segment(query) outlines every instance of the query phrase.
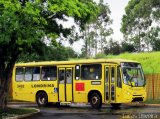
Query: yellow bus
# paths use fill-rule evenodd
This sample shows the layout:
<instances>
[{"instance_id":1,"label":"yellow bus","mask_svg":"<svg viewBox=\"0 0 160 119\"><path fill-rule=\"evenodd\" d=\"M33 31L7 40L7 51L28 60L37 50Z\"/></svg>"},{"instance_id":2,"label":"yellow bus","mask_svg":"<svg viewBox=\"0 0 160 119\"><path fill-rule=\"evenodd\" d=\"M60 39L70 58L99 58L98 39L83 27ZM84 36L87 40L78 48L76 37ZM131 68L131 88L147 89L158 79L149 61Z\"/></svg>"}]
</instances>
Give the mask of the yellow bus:
<instances>
[{"instance_id":1,"label":"yellow bus","mask_svg":"<svg viewBox=\"0 0 160 119\"><path fill-rule=\"evenodd\" d=\"M91 60L73 61L56 61L38 62L20 63L16 64L13 71L12 80L12 95L14 100L18 100L36 102L40 106L45 106L49 103L56 103L60 104L65 103L67 104L72 103L90 103L93 108L101 108L102 104L110 104L115 107L119 106L123 103L138 102L142 102L146 100L146 91L145 80L142 68L140 63L133 61L121 59L89 59Z\"/></svg>"}]
</instances>

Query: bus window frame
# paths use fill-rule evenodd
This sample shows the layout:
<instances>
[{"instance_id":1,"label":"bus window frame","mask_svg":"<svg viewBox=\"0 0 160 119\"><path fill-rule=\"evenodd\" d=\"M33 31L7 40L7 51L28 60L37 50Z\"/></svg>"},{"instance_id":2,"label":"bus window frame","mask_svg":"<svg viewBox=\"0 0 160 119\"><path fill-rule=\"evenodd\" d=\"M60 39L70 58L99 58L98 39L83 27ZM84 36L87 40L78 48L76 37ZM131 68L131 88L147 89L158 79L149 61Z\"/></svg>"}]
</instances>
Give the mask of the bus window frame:
<instances>
[{"instance_id":1,"label":"bus window frame","mask_svg":"<svg viewBox=\"0 0 160 119\"><path fill-rule=\"evenodd\" d=\"M123 84L133 87L144 87L146 82L145 77L144 79L144 74L142 68L142 67L125 67L125 66L123 67L122 68L121 66L122 74ZM140 86L132 86L130 83L130 85L125 83L124 79L123 70L123 69L124 67L126 68L128 68L139 69L140 71L141 76L144 80L144 85Z\"/></svg>"},{"instance_id":2,"label":"bus window frame","mask_svg":"<svg viewBox=\"0 0 160 119\"><path fill-rule=\"evenodd\" d=\"M41 79L41 67L39 66L26 66L28 67L24 67L24 81L27 82L34 82L42 80ZM40 75L39 73L40 77L39 75L39 80L33 80L33 74L34 76L33 72L33 68L39 68L40 70ZM32 70L31 77L32 75L31 80L25 80L26 68L31 68Z\"/></svg>"},{"instance_id":3,"label":"bus window frame","mask_svg":"<svg viewBox=\"0 0 160 119\"><path fill-rule=\"evenodd\" d=\"M81 76L81 80L85 81L92 80L98 80L98 81L102 80L102 64L98 63L96 64L83 64L82 63L81 68L80 70L81 74L80 78ZM82 77L82 76L84 72L82 71L83 67L84 66L94 66L95 65L99 65L100 67L100 75L97 75L101 77L98 77L98 79L84 79L84 77Z\"/></svg>"},{"instance_id":4,"label":"bus window frame","mask_svg":"<svg viewBox=\"0 0 160 119\"><path fill-rule=\"evenodd\" d=\"M116 85L118 88L122 88L122 85L123 81L121 80L123 80L121 75L122 75L121 69L120 65L118 66L117 67L117 77L116 75L117 78ZM119 74L120 82L120 86L118 83L118 72Z\"/></svg>"},{"instance_id":5,"label":"bus window frame","mask_svg":"<svg viewBox=\"0 0 160 119\"><path fill-rule=\"evenodd\" d=\"M24 74L25 70L24 67L16 67L15 69L15 81L18 82L23 82L24 80ZM23 79L19 81L17 79L16 81L17 77L16 79L17 72L17 68L22 68L23 69L23 73L22 76L23 74Z\"/></svg>"},{"instance_id":6,"label":"bus window frame","mask_svg":"<svg viewBox=\"0 0 160 119\"><path fill-rule=\"evenodd\" d=\"M41 70L40 75L41 73L40 80L43 81L57 81L58 76L57 72L58 74L58 69L56 65L50 65L48 66L41 66ZM45 67L55 67L56 68L55 72L56 70L56 78L52 80L43 80L42 77L42 68L44 68Z\"/></svg>"}]
</instances>

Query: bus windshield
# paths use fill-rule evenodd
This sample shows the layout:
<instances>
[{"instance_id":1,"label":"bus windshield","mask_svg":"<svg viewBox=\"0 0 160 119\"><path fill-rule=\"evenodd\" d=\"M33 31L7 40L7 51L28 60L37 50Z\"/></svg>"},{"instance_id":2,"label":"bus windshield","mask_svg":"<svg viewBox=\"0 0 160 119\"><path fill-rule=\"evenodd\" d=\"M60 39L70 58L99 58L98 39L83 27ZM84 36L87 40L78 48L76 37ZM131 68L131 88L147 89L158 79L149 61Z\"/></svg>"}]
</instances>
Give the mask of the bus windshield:
<instances>
[{"instance_id":1,"label":"bus windshield","mask_svg":"<svg viewBox=\"0 0 160 119\"><path fill-rule=\"evenodd\" d=\"M131 86L136 87L144 86L145 84L145 82L143 72L140 64L136 64L136 66L134 63L134 66L131 62L130 65L123 65L122 67L123 81L124 83Z\"/></svg>"}]
</instances>

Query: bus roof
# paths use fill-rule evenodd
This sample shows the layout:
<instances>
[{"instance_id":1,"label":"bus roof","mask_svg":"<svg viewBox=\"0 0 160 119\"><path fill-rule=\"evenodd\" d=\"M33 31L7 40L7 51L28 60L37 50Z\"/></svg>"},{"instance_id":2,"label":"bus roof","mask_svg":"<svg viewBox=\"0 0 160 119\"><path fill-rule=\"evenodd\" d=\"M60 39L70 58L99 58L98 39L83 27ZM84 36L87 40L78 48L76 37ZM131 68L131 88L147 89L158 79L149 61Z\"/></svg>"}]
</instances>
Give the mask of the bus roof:
<instances>
[{"instance_id":1,"label":"bus roof","mask_svg":"<svg viewBox=\"0 0 160 119\"><path fill-rule=\"evenodd\" d=\"M36 66L45 65L70 65L74 64L72 65L77 64L87 64L94 63L92 64L97 63L112 63L119 64L123 62L130 62L139 63L137 62L132 60L120 59L85 59L81 60L75 60L71 61L73 60L69 61L51 61L37 62L20 63L18 63L14 66L33 66L38 65Z\"/></svg>"}]
</instances>

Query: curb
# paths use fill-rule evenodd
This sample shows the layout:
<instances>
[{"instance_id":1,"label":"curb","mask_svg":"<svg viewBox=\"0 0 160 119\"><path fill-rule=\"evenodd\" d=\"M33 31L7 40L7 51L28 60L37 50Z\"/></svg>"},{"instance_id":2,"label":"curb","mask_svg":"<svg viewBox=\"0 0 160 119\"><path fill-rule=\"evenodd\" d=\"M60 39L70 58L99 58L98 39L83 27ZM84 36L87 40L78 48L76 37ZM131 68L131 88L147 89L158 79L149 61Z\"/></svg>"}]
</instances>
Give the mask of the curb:
<instances>
[{"instance_id":1,"label":"curb","mask_svg":"<svg viewBox=\"0 0 160 119\"><path fill-rule=\"evenodd\" d=\"M125 103L127 104L123 104L121 105L128 106L149 106L156 107L160 107L160 104L153 104L141 103Z\"/></svg>"},{"instance_id":2,"label":"curb","mask_svg":"<svg viewBox=\"0 0 160 119\"><path fill-rule=\"evenodd\" d=\"M28 117L33 116L40 113L40 110L36 108L31 108L34 109L38 112L36 112L27 114L19 115L18 114L17 119L27 118Z\"/></svg>"},{"instance_id":3,"label":"curb","mask_svg":"<svg viewBox=\"0 0 160 119\"><path fill-rule=\"evenodd\" d=\"M32 104L37 104L34 102L16 102L14 101L12 102L13 101L6 103L8 104L29 104L27 103Z\"/></svg>"},{"instance_id":4,"label":"curb","mask_svg":"<svg viewBox=\"0 0 160 119\"><path fill-rule=\"evenodd\" d=\"M40 109L34 108L30 108L28 109L32 109L36 110L36 112L24 114L18 115L13 115L15 114L11 115L13 114L9 115L11 114L5 116L5 119L21 119L26 118L32 116L33 116L40 113ZM17 108L9 107L15 109Z\"/></svg>"},{"instance_id":5,"label":"curb","mask_svg":"<svg viewBox=\"0 0 160 119\"><path fill-rule=\"evenodd\" d=\"M151 106L156 107L160 107L160 104L144 104L144 106Z\"/></svg>"}]
</instances>

